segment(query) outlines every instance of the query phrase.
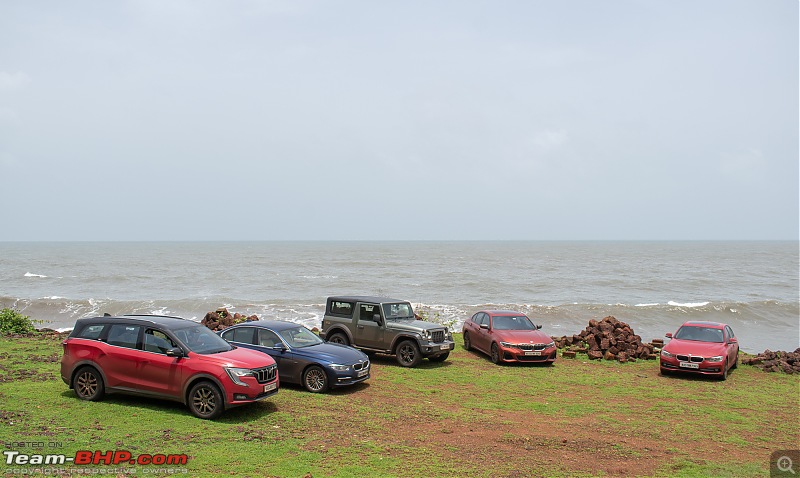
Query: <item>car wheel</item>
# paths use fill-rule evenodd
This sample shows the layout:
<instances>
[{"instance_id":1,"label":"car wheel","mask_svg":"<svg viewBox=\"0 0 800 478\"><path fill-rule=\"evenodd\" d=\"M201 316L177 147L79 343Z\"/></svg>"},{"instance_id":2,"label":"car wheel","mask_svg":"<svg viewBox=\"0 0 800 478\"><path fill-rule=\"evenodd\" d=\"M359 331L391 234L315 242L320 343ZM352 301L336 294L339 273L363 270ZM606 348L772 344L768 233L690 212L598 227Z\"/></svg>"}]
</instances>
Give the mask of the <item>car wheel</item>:
<instances>
[{"instance_id":1,"label":"car wheel","mask_svg":"<svg viewBox=\"0 0 800 478\"><path fill-rule=\"evenodd\" d=\"M405 340L399 344L396 351L397 361L401 366L408 367L413 367L419 364L422 358L420 351L416 343L410 340Z\"/></svg>"},{"instance_id":2,"label":"car wheel","mask_svg":"<svg viewBox=\"0 0 800 478\"><path fill-rule=\"evenodd\" d=\"M321 393L327 391L329 387L327 374L325 372L320 366L310 366L305 371L303 375L303 385L309 392L316 393Z\"/></svg>"},{"instance_id":3,"label":"car wheel","mask_svg":"<svg viewBox=\"0 0 800 478\"><path fill-rule=\"evenodd\" d=\"M470 351L472 347L471 348L471 343L470 339L469 334L468 332L464 332L463 336L464 346L467 351Z\"/></svg>"},{"instance_id":4,"label":"car wheel","mask_svg":"<svg viewBox=\"0 0 800 478\"><path fill-rule=\"evenodd\" d=\"M206 419L213 419L219 416L223 412L224 408L223 398L217 386L208 381L201 381L194 385L189 392L188 406L193 415L199 418Z\"/></svg>"},{"instance_id":5,"label":"car wheel","mask_svg":"<svg viewBox=\"0 0 800 478\"><path fill-rule=\"evenodd\" d=\"M491 350L491 355L490 353L491 360L494 364L498 364L501 363L500 352L498 347L496 343L492 343Z\"/></svg>"},{"instance_id":6,"label":"car wheel","mask_svg":"<svg viewBox=\"0 0 800 478\"><path fill-rule=\"evenodd\" d=\"M73 381L73 387L78 397L83 400L94 401L100 400L104 394L104 385L103 380L100 374L95 368L86 366L78 370Z\"/></svg>"},{"instance_id":7,"label":"car wheel","mask_svg":"<svg viewBox=\"0 0 800 478\"><path fill-rule=\"evenodd\" d=\"M345 345L350 345L348 339L343 333L339 332L338 332L331 335L328 340L329 342L334 343Z\"/></svg>"},{"instance_id":8,"label":"car wheel","mask_svg":"<svg viewBox=\"0 0 800 478\"><path fill-rule=\"evenodd\" d=\"M728 373L728 365L727 358L723 365L723 370L720 379L723 381L727 379Z\"/></svg>"},{"instance_id":9,"label":"car wheel","mask_svg":"<svg viewBox=\"0 0 800 478\"><path fill-rule=\"evenodd\" d=\"M432 362L444 362L449 356L449 352L447 352L442 354L434 356L430 356L429 355L428 360Z\"/></svg>"},{"instance_id":10,"label":"car wheel","mask_svg":"<svg viewBox=\"0 0 800 478\"><path fill-rule=\"evenodd\" d=\"M660 373L662 376L666 376L670 375L670 372L667 370L663 368L660 368Z\"/></svg>"},{"instance_id":11,"label":"car wheel","mask_svg":"<svg viewBox=\"0 0 800 478\"><path fill-rule=\"evenodd\" d=\"M738 366L739 359L739 355L738 350L737 352L734 363L731 368L731 370L736 369Z\"/></svg>"}]
</instances>

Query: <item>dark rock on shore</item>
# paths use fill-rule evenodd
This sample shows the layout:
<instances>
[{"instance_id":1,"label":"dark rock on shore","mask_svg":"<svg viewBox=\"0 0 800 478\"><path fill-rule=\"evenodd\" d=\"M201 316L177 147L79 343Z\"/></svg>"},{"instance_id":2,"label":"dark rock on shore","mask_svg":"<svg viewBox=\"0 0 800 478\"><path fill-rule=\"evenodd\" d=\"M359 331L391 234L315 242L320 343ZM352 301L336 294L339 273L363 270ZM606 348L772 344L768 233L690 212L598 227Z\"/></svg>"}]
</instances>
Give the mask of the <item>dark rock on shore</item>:
<instances>
[{"instance_id":1,"label":"dark rock on shore","mask_svg":"<svg viewBox=\"0 0 800 478\"><path fill-rule=\"evenodd\" d=\"M238 313L232 314L225 308L218 308L216 311L208 312L200 323L213 331L219 331L236 324L243 322L257 321L259 318L255 314L248 317Z\"/></svg>"},{"instance_id":2,"label":"dark rock on shore","mask_svg":"<svg viewBox=\"0 0 800 478\"><path fill-rule=\"evenodd\" d=\"M569 336L553 337L557 347L563 349L562 356L573 357L572 352L579 353L586 353L590 360L604 359L609 360L617 360L623 363L640 359L653 359L658 356L654 353L657 347L652 343L643 343L640 336L635 334L630 326L612 316L608 316L601 320L591 319L586 328L579 333Z\"/></svg>"},{"instance_id":3,"label":"dark rock on shore","mask_svg":"<svg viewBox=\"0 0 800 478\"><path fill-rule=\"evenodd\" d=\"M742 364L753 366L767 372L777 372L781 371L788 374L800 373L800 347L793 352L781 351L774 351L767 350L752 357L748 357L741 360Z\"/></svg>"}]
</instances>

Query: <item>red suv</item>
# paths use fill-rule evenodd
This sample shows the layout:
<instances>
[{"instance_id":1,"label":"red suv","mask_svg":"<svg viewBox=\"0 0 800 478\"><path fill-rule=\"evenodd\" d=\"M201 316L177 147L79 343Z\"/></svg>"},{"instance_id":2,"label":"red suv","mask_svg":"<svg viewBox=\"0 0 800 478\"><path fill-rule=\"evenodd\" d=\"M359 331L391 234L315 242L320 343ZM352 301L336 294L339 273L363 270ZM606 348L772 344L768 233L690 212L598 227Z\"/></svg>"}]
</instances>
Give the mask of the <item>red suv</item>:
<instances>
[{"instance_id":1,"label":"red suv","mask_svg":"<svg viewBox=\"0 0 800 478\"><path fill-rule=\"evenodd\" d=\"M79 398L92 401L100 400L105 393L118 392L167 399L184 403L196 417L207 419L217 418L226 408L261 400L277 393L279 386L277 366L272 358L260 352L232 346L200 323L176 317L137 315L133 316L109 316L79 319L69 337L63 342L64 354L61 361L61 379L74 390Z\"/></svg>"}]
</instances>

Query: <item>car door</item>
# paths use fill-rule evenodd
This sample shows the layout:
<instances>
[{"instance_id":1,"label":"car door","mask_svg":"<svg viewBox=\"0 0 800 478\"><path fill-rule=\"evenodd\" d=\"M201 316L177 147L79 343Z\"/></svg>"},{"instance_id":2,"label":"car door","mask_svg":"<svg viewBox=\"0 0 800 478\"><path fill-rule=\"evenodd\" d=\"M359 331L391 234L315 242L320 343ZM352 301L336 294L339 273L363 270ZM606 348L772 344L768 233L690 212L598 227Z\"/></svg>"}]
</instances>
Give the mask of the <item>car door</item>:
<instances>
[{"instance_id":1,"label":"car door","mask_svg":"<svg viewBox=\"0 0 800 478\"><path fill-rule=\"evenodd\" d=\"M177 398L181 392L181 388L183 369L181 358L166 356L167 349L178 347L177 343L163 331L153 328L146 328L142 339L142 356L137 362L137 381L141 390L161 395L166 395Z\"/></svg>"},{"instance_id":2,"label":"car door","mask_svg":"<svg viewBox=\"0 0 800 478\"><path fill-rule=\"evenodd\" d=\"M729 367L735 364L738 356L739 348L738 342L734 341L731 341L731 339L736 339L734 333L731 327L726 325L725 328L725 335L726 345L728 357L728 361Z\"/></svg>"},{"instance_id":3,"label":"car door","mask_svg":"<svg viewBox=\"0 0 800 478\"><path fill-rule=\"evenodd\" d=\"M258 328L256 338L256 350L264 352L271 356L275 361L278 367L279 376L280 380L295 383L299 383L299 375L298 364L292 351L274 331L263 328Z\"/></svg>"},{"instance_id":4,"label":"car door","mask_svg":"<svg viewBox=\"0 0 800 478\"><path fill-rule=\"evenodd\" d=\"M386 349L384 340L385 336L385 321L381 319L381 308L378 304L362 303L358 303L358 319L355 329L355 343L362 347L377 349L381 350Z\"/></svg>"},{"instance_id":5,"label":"car door","mask_svg":"<svg viewBox=\"0 0 800 478\"><path fill-rule=\"evenodd\" d=\"M475 327L475 332L473 340L474 347L485 353L489 353L489 345L490 341L489 336L489 331L485 328L481 326L485 325L488 326L490 322L490 317L487 313L480 312L476 318Z\"/></svg>"},{"instance_id":6,"label":"car door","mask_svg":"<svg viewBox=\"0 0 800 478\"><path fill-rule=\"evenodd\" d=\"M142 327L136 324L115 323L110 325L108 332L104 340L107 345L104 353L97 358L97 362L105 376L108 388L137 389L140 382L138 375L138 363L143 357L143 352L138 349Z\"/></svg>"}]
</instances>

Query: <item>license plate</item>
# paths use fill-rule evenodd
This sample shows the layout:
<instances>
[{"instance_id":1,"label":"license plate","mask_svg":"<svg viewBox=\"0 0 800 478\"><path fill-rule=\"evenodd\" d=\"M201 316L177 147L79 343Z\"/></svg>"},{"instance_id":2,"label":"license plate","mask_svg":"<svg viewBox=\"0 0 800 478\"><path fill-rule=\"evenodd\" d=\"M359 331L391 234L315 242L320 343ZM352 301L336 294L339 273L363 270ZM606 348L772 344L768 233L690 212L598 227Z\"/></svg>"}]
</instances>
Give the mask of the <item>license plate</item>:
<instances>
[{"instance_id":1,"label":"license plate","mask_svg":"<svg viewBox=\"0 0 800 478\"><path fill-rule=\"evenodd\" d=\"M362 370L357 373L357 377L359 378L365 376L369 373L369 370Z\"/></svg>"},{"instance_id":2,"label":"license plate","mask_svg":"<svg viewBox=\"0 0 800 478\"><path fill-rule=\"evenodd\" d=\"M450 349L450 345L449 344L447 345L442 345L440 346L440 350L448 350Z\"/></svg>"},{"instance_id":3,"label":"license plate","mask_svg":"<svg viewBox=\"0 0 800 478\"><path fill-rule=\"evenodd\" d=\"M268 392L276 389L277 387L277 382L273 382L275 383L268 384L264 386L264 392Z\"/></svg>"},{"instance_id":4,"label":"license plate","mask_svg":"<svg viewBox=\"0 0 800 478\"><path fill-rule=\"evenodd\" d=\"M699 365L698 363L684 362L680 362L679 365L680 367L685 368L695 369L699 369Z\"/></svg>"},{"instance_id":5,"label":"license plate","mask_svg":"<svg viewBox=\"0 0 800 478\"><path fill-rule=\"evenodd\" d=\"M524 354L524 355L529 356L541 356L542 352L540 351L526 351Z\"/></svg>"}]
</instances>

